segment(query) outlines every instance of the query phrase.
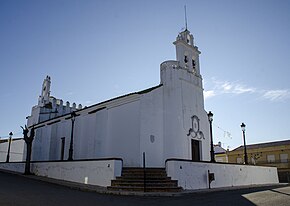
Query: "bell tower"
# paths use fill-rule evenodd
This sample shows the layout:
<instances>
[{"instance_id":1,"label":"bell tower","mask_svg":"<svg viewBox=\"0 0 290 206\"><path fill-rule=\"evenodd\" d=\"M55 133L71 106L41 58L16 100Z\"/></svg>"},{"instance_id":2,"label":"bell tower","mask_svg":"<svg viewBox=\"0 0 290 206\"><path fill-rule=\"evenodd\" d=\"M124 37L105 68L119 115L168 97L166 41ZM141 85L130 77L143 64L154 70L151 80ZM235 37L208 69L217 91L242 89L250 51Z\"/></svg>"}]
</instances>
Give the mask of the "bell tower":
<instances>
[{"instance_id":1,"label":"bell tower","mask_svg":"<svg viewBox=\"0 0 290 206\"><path fill-rule=\"evenodd\" d=\"M49 103L50 91L51 80L50 76L46 76L46 77L43 82L42 87L41 95L39 97L39 105L42 106L47 105L45 104Z\"/></svg>"},{"instance_id":2,"label":"bell tower","mask_svg":"<svg viewBox=\"0 0 290 206\"><path fill-rule=\"evenodd\" d=\"M179 33L177 37L175 42L173 43L176 47L176 59L179 63L180 67L184 68L190 72L194 73L195 75L200 76L199 61L199 57L200 51L199 51L197 46L194 45L194 40L193 35L189 33L191 32L189 30L185 29L185 30Z\"/></svg>"},{"instance_id":3,"label":"bell tower","mask_svg":"<svg viewBox=\"0 0 290 206\"><path fill-rule=\"evenodd\" d=\"M201 53L195 45L193 36L189 30L185 29L177 35L176 39L173 43L176 49L176 60L168 60L160 64L161 83L163 88L163 93L164 117L163 121L164 135L164 156L172 158L177 158L193 160L209 160L209 147L210 143L209 136L209 123L207 114L204 108L204 103L202 79L200 71L199 55Z\"/></svg>"}]
</instances>

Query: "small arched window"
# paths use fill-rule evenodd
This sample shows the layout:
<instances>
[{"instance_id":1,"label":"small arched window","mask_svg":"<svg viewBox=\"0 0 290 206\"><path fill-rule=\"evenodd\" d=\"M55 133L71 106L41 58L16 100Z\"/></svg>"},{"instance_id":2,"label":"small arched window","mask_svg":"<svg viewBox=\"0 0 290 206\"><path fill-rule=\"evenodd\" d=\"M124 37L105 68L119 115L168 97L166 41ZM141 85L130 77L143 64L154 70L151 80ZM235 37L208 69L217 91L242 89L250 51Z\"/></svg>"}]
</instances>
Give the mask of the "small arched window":
<instances>
[{"instance_id":1,"label":"small arched window","mask_svg":"<svg viewBox=\"0 0 290 206\"><path fill-rule=\"evenodd\" d=\"M196 63L194 59L192 59L192 68L195 69L196 67Z\"/></svg>"},{"instance_id":2,"label":"small arched window","mask_svg":"<svg viewBox=\"0 0 290 206\"><path fill-rule=\"evenodd\" d=\"M188 61L188 59L186 55L184 57L184 62L187 63Z\"/></svg>"}]
</instances>

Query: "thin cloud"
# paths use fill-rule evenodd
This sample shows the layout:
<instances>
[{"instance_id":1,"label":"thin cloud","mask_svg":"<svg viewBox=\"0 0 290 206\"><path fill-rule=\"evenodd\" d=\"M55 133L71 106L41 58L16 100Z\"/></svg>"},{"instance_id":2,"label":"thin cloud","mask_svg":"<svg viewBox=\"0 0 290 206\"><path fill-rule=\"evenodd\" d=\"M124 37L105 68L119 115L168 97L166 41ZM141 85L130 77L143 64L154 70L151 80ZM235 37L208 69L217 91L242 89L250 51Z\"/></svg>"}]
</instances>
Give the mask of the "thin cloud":
<instances>
[{"instance_id":1,"label":"thin cloud","mask_svg":"<svg viewBox=\"0 0 290 206\"><path fill-rule=\"evenodd\" d=\"M204 91L204 95L205 99L220 95L229 94L239 95L244 94L255 94L259 96L264 99L272 101L282 101L286 99L290 98L290 91L289 89L277 90L262 90L257 88L251 87L241 83L237 82L233 82L216 80L216 78L211 78L211 81L213 85L212 88L208 89L209 90Z\"/></svg>"},{"instance_id":2,"label":"thin cloud","mask_svg":"<svg viewBox=\"0 0 290 206\"><path fill-rule=\"evenodd\" d=\"M256 89L251 87L248 87L243 85L237 84L239 85L235 85L233 92L233 93L238 94L248 93L252 93L256 92Z\"/></svg>"},{"instance_id":3,"label":"thin cloud","mask_svg":"<svg viewBox=\"0 0 290 206\"><path fill-rule=\"evenodd\" d=\"M224 82L226 83L223 83L221 87L222 87L223 91L229 91L233 88L233 84L232 86L229 82Z\"/></svg>"},{"instance_id":4,"label":"thin cloud","mask_svg":"<svg viewBox=\"0 0 290 206\"><path fill-rule=\"evenodd\" d=\"M272 101L282 101L286 99L290 98L290 91L288 90L269 90L264 93L263 98L268 99Z\"/></svg>"},{"instance_id":5,"label":"thin cloud","mask_svg":"<svg viewBox=\"0 0 290 206\"><path fill-rule=\"evenodd\" d=\"M204 91L204 98L207 99L208 99L216 95L214 91L212 90L207 90L209 91Z\"/></svg>"},{"instance_id":6,"label":"thin cloud","mask_svg":"<svg viewBox=\"0 0 290 206\"><path fill-rule=\"evenodd\" d=\"M215 93L224 94L224 93L231 94L237 94L250 93L254 93L256 90L256 88L246 86L246 85L235 82L223 81L218 81L214 78L211 80L213 80Z\"/></svg>"}]
</instances>

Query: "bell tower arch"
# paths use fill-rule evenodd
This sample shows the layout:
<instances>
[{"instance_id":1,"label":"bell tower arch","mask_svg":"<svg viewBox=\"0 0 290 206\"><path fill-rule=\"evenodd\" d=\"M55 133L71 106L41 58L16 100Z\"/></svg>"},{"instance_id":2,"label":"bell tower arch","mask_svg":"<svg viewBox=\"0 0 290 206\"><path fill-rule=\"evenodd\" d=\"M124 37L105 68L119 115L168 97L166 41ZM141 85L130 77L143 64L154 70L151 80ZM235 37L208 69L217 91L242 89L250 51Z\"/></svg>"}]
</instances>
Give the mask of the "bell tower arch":
<instances>
[{"instance_id":1,"label":"bell tower arch","mask_svg":"<svg viewBox=\"0 0 290 206\"><path fill-rule=\"evenodd\" d=\"M193 35L189 33L191 32L189 30L185 29L185 30L179 33L174 44L176 48L176 59L179 63L179 66L188 70L188 71L200 76L199 61L199 54L201 53L198 49L198 47L194 45L194 40Z\"/></svg>"}]
</instances>

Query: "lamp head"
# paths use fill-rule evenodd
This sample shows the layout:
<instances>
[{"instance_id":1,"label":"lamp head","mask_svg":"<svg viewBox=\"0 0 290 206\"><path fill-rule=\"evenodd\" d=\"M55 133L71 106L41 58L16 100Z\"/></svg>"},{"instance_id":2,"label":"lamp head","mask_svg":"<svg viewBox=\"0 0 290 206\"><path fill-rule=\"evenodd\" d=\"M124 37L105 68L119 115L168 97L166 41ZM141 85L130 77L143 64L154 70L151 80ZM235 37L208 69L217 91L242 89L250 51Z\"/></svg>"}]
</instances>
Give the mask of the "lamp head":
<instances>
[{"instance_id":1,"label":"lamp head","mask_svg":"<svg viewBox=\"0 0 290 206\"><path fill-rule=\"evenodd\" d=\"M71 114L71 118L74 122L76 116L77 116L74 110Z\"/></svg>"},{"instance_id":2,"label":"lamp head","mask_svg":"<svg viewBox=\"0 0 290 206\"><path fill-rule=\"evenodd\" d=\"M210 111L209 111L208 115L208 119L211 123L213 120L213 113Z\"/></svg>"},{"instance_id":3,"label":"lamp head","mask_svg":"<svg viewBox=\"0 0 290 206\"><path fill-rule=\"evenodd\" d=\"M246 125L243 123L242 122L241 127L242 131L246 131L245 130Z\"/></svg>"}]
</instances>

